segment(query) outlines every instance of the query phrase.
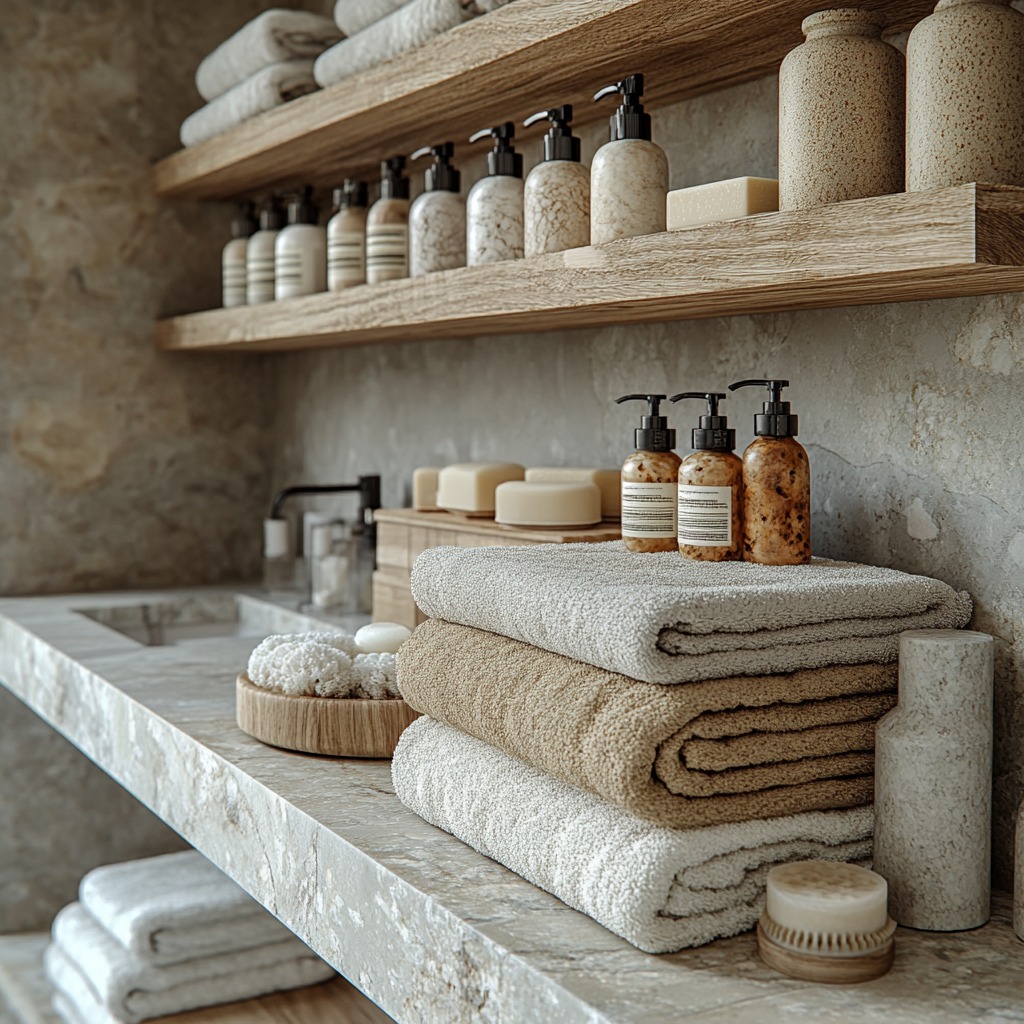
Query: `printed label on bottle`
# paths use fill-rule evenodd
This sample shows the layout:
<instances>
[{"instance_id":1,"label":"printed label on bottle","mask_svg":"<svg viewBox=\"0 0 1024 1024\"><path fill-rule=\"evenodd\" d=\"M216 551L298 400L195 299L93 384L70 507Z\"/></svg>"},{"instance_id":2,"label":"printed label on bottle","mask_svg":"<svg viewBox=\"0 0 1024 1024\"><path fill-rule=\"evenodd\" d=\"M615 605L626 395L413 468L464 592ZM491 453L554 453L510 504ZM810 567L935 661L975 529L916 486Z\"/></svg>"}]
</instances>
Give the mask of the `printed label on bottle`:
<instances>
[{"instance_id":1,"label":"printed label on bottle","mask_svg":"<svg viewBox=\"0 0 1024 1024\"><path fill-rule=\"evenodd\" d=\"M733 542L732 529L732 487L726 486L680 485L678 487L678 538L680 545L699 546L720 546L731 547Z\"/></svg>"},{"instance_id":2,"label":"printed label on bottle","mask_svg":"<svg viewBox=\"0 0 1024 1024\"><path fill-rule=\"evenodd\" d=\"M359 232L337 232L328 238L327 249L328 287L334 291L338 285L344 286L363 282L365 275L365 236Z\"/></svg>"},{"instance_id":3,"label":"printed label on bottle","mask_svg":"<svg viewBox=\"0 0 1024 1024\"><path fill-rule=\"evenodd\" d=\"M631 537L657 539L676 537L677 484L671 483L623 482L621 496L622 535Z\"/></svg>"},{"instance_id":4,"label":"printed label on bottle","mask_svg":"<svg viewBox=\"0 0 1024 1024\"><path fill-rule=\"evenodd\" d=\"M311 294L314 290L311 272L302 251L277 251L275 262L275 296L279 299Z\"/></svg>"},{"instance_id":5,"label":"printed label on bottle","mask_svg":"<svg viewBox=\"0 0 1024 1024\"><path fill-rule=\"evenodd\" d=\"M248 303L253 304L271 301L274 299L275 279L275 258L272 252L265 255L249 255L248 262L247 287L248 291Z\"/></svg>"},{"instance_id":6,"label":"printed label on bottle","mask_svg":"<svg viewBox=\"0 0 1024 1024\"><path fill-rule=\"evenodd\" d=\"M407 272L408 256L408 239L407 226L403 224L376 225L367 231L366 240L366 265L368 270L381 270L398 271L402 277Z\"/></svg>"},{"instance_id":7,"label":"printed label on bottle","mask_svg":"<svg viewBox=\"0 0 1024 1024\"><path fill-rule=\"evenodd\" d=\"M225 260L222 269L222 304L226 307L242 305L246 304L246 263L244 258Z\"/></svg>"}]
</instances>

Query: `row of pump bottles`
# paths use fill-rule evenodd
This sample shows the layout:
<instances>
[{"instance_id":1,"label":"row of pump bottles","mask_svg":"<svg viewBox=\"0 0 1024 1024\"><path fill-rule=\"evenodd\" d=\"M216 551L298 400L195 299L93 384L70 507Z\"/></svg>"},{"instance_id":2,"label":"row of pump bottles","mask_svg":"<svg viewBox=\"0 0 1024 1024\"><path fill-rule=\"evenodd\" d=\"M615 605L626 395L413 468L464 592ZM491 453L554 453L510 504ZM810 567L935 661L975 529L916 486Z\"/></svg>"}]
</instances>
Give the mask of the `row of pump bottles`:
<instances>
[{"instance_id":1,"label":"row of pump bottles","mask_svg":"<svg viewBox=\"0 0 1024 1024\"><path fill-rule=\"evenodd\" d=\"M454 269L516 259L665 230L668 163L664 151L652 141L651 118L642 107L643 75L633 74L596 92L595 101L616 94L621 102L610 120L610 140L597 151L590 169L582 164L580 141L572 132L573 107L568 104L541 111L526 119L524 127L547 121L542 160L523 180L523 156L515 150L516 125L510 121L473 133L470 143L491 140L486 173L462 198L460 171L453 165L454 143L445 142L416 150L410 159L432 158L424 176L424 191L411 203L405 156L397 155L381 163L380 198L369 207L367 183L349 179L334 192L335 212L324 229L309 186L288 204L287 217L276 197L266 203L257 222L253 203L246 204L232 227L233 238L224 249L224 306L237 306Z\"/></svg>"}]
</instances>

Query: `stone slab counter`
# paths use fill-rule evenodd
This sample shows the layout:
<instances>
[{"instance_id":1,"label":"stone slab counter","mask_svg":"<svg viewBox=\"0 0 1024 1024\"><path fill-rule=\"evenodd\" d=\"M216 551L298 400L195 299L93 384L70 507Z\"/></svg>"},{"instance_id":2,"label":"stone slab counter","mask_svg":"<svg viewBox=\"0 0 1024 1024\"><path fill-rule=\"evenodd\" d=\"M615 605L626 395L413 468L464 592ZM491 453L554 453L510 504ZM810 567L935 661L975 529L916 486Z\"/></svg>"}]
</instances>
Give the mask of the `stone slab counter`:
<instances>
[{"instance_id":1,"label":"stone slab counter","mask_svg":"<svg viewBox=\"0 0 1024 1024\"><path fill-rule=\"evenodd\" d=\"M304 628L302 620L223 590L0 599L0 681L238 882L399 1022L514 1024L667 1024L688 1021L758 1024L770 1020L812 1020L819 1024L869 1021L958 1024L968 1019L1024 1019L1024 948L1011 932L1009 899L997 898L992 923L978 931L950 934L898 931L895 969L880 980L853 987L816 986L784 978L759 963L753 933L670 956L644 955L585 917L405 810L393 795L388 762L313 758L267 747L240 732L234 722L234 683L260 633ZM139 622L155 645L140 643Z\"/></svg>"}]
</instances>

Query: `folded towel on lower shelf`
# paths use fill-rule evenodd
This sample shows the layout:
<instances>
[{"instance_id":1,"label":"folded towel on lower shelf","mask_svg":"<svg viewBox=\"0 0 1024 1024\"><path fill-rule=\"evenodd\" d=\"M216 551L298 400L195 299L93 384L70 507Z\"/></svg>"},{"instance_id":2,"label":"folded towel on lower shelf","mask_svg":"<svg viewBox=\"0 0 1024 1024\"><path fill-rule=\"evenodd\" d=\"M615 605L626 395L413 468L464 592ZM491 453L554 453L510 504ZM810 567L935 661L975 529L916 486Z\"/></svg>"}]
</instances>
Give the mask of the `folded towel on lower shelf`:
<instances>
[{"instance_id":1,"label":"folded towel on lower shelf","mask_svg":"<svg viewBox=\"0 0 1024 1024\"><path fill-rule=\"evenodd\" d=\"M84 877L79 888L80 905L111 935L135 957L154 964L163 965L295 939L291 932L232 880L196 851L181 852L95 868Z\"/></svg>"},{"instance_id":2,"label":"folded towel on lower shelf","mask_svg":"<svg viewBox=\"0 0 1024 1024\"><path fill-rule=\"evenodd\" d=\"M895 665L838 666L783 675L730 678L681 686L642 683L499 635L429 619L402 645L398 684L406 701L418 711L472 735L541 770L595 794L632 813L666 827L682 828L871 803L873 796L873 750L875 721L896 704L897 670Z\"/></svg>"},{"instance_id":3,"label":"folded towel on lower shelf","mask_svg":"<svg viewBox=\"0 0 1024 1024\"><path fill-rule=\"evenodd\" d=\"M295 59L271 65L258 72L188 116L181 125L180 138L184 147L192 146L215 136L249 119L317 89L313 76L313 61L308 59Z\"/></svg>"},{"instance_id":4,"label":"folded towel on lower shelf","mask_svg":"<svg viewBox=\"0 0 1024 1024\"><path fill-rule=\"evenodd\" d=\"M327 17L301 10L271 9L263 12L249 22L202 60L196 73L196 86L203 99L209 102L224 94L267 66L299 58L312 59L341 39L343 34L333 20Z\"/></svg>"},{"instance_id":5,"label":"folded towel on lower shelf","mask_svg":"<svg viewBox=\"0 0 1024 1024\"><path fill-rule=\"evenodd\" d=\"M414 602L428 616L494 632L646 682L671 683L786 672L804 668L896 661L899 633L913 628L963 628L971 618L971 598L939 581L886 568L820 559L798 566L771 566L740 562L704 563L681 558L676 552L635 554L618 541L596 544L542 544L529 547L430 548L417 558L411 575Z\"/></svg>"},{"instance_id":6,"label":"folded towel on lower shelf","mask_svg":"<svg viewBox=\"0 0 1024 1024\"><path fill-rule=\"evenodd\" d=\"M800 859L828 859L862 863L871 856L872 808L819 812L682 831L660 828L626 813L596 797L549 776L472 737L428 718L420 718L403 733L391 766L397 797L417 814L589 916L642 950L659 954L699 945L753 928L763 907L767 871L775 864Z\"/></svg>"},{"instance_id":7,"label":"folded towel on lower shelf","mask_svg":"<svg viewBox=\"0 0 1024 1024\"><path fill-rule=\"evenodd\" d=\"M406 4L409 0L336 0L333 12L334 21L343 34L350 38L363 31L373 24L390 15Z\"/></svg>"},{"instance_id":8,"label":"folded towel on lower shelf","mask_svg":"<svg viewBox=\"0 0 1024 1024\"><path fill-rule=\"evenodd\" d=\"M82 978L99 1006L126 1024L136 1024L140 1021L314 984L332 977L335 972L295 936L268 945L227 954L209 955L167 966L156 966L133 955L115 940L79 903L61 909L53 923L53 941L45 957L47 974L54 986L77 1004L74 988Z\"/></svg>"}]
</instances>

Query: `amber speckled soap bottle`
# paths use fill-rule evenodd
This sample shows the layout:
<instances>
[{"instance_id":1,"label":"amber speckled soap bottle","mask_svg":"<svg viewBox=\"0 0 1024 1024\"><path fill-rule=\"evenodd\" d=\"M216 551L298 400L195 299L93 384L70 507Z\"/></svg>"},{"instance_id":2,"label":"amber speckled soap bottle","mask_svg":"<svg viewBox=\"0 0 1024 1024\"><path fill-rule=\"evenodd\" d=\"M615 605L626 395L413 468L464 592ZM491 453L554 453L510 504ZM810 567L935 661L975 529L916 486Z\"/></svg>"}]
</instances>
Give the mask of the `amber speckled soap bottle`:
<instances>
[{"instance_id":1,"label":"amber speckled soap bottle","mask_svg":"<svg viewBox=\"0 0 1024 1024\"><path fill-rule=\"evenodd\" d=\"M676 512L678 475L681 458L672 451L676 442L676 432L668 428L667 419L659 414L661 401L666 399L666 395L644 394L630 394L615 400L620 404L631 399L649 403L649 414L642 417L641 426L635 432L636 450L626 458L622 468L621 512L623 542L628 550L636 552L676 551Z\"/></svg>"},{"instance_id":2,"label":"amber speckled soap bottle","mask_svg":"<svg viewBox=\"0 0 1024 1024\"><path fill-rule=\"evenodd\" d=\"M727 418L718 414L718 403L727 397L724 393L685 392L671 397L673 403L683 399L701 399L707 402L707 414L700 417L699 426L692 431L691 444L695 451L681 463L679 474L677 514L678 551L686 558L703 561L722 561L743 560L743 462L735 455L736 431L728 427Z\"/></svg>"},{"instance_id":3,"label":"amber speckled soap bottle","mask_svg":"<svg viewBox=\"0 0 1024 1024\"><path fill-rule=\"evenodd\" d=\"M795 438L798 431L798 417L790 412L790 403L781 400L782 388L790 386L787 380L753 379L730 384L730 390L750 386L768 387L769 400L763 404L763 412L755 416L755 439L746 449L743 456L744 512L744 560L773 565L803 564L811 560L810 468L807 452Z\"/></svg>"}]
</instances>

